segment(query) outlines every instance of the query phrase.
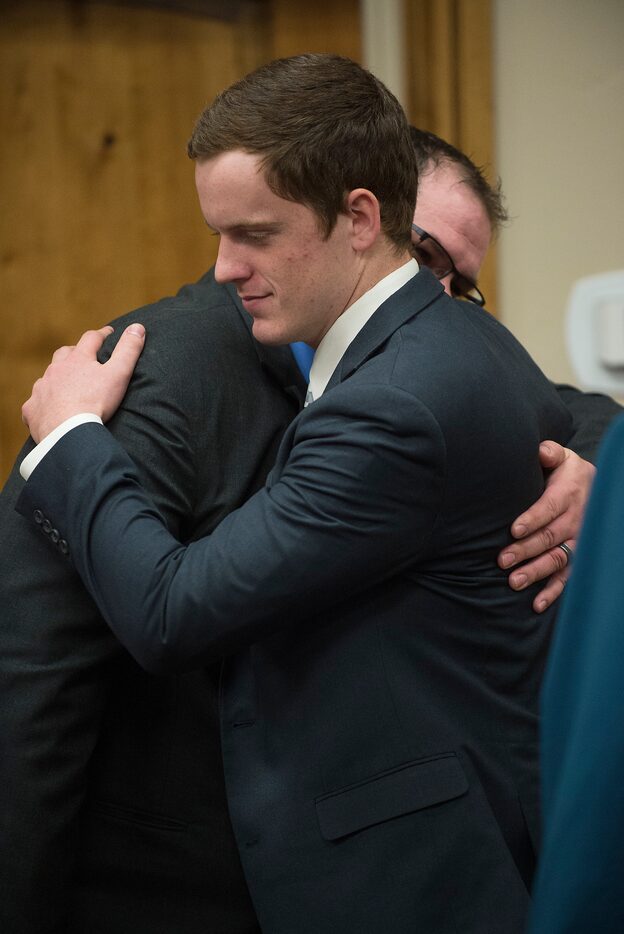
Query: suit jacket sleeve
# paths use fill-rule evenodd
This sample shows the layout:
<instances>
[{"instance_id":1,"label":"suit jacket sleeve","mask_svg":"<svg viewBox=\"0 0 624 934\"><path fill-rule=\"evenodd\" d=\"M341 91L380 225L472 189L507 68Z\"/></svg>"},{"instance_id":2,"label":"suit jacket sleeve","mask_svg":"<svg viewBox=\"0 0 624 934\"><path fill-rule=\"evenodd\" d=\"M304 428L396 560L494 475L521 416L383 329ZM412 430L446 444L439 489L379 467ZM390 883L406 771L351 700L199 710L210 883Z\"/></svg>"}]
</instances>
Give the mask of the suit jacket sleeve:
<instances>
[{"instance_id":1,"label":"suit jacket sleeve","mask_svg":"<svg viewBox=\"0 0 624 934\"><path fill-rule=\"evenodd\" d=\"M104 427L86 424L67 434L33 472L19 508L28 513L41 508L68 542L77 568L114 632L143 666L154 671L195 667L272 633L277 627L300 623L411 564L426 548L443 492L446 471L444 442L434 417L409 393L383 384L333 389L301 414L289 431L274 481L226 519L211 536L185 547L173 538L141 488L131 462Z\"/></svg>"},{"instance_id":2,"label":"suit jacket sleeve","mask_svg":"<svg viewBox=\"0 0 624 934\"><path fill-rule=\"evenodd\" d=\"M568 444L571 449L585 459L595 464L600 442L605 432L615 417L623 412L622 407L608 396L595 393L586 393L567 385L556 385L560 397L572 415L573 419L573 434Z\"/></svg>"},{"instance_id":3,"label":"suit jacket sleeve","mask_svg":"<svg viewBox=\"0 0 624 934\"><path fill-rule=\"evenodd\" d=\"M122 650L104 623L71 566L34 525L17 514L15 504L24 485L16 465L0 498L0 524L4 532L0 556L0 591L2 595L0 647L0 929L15 934L43 934L60 930L76 848L77 816L85 793L87 764L95 743L110 684L111 668ZM184 358L176 342L177 327L150 325L151 350L139 367L126 400L111 425L111 430L141 466L132 468L150 492L170 530L184 541L190 533L196 497L198 463L208 476L212 463L209 452L199 448L200 423L210 432L211 408L194 388L199 382L184 380L191 340L186 342ZM217 491L224 479L213 475L202 482ZM144 319L145 311L125 317L121 324ZM19 455L18 464L32 446L30 441Z\"/></svg>"}]
</instances>

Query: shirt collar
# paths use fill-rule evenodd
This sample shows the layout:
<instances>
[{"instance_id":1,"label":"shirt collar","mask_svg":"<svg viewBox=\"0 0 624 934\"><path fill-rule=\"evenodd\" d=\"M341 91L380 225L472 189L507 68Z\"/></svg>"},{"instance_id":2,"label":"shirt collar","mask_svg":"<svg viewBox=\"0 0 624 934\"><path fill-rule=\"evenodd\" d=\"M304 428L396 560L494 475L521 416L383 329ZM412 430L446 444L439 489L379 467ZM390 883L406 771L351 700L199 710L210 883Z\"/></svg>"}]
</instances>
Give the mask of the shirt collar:
<instances>
[{"instance_id":1,"label":"shirt collar","mask_svg":"<svg viewBox=\"0 0 624 934\"><path fill-rule=\"evenodd\" d=\"M319 398L323 393L338 363L351 343L377 309L393 294L405 285L420 270L415 259L409 261L379 281L341 314L325 335L317 348L312 365L306 403Z\"/></svg>"}]
</instances>

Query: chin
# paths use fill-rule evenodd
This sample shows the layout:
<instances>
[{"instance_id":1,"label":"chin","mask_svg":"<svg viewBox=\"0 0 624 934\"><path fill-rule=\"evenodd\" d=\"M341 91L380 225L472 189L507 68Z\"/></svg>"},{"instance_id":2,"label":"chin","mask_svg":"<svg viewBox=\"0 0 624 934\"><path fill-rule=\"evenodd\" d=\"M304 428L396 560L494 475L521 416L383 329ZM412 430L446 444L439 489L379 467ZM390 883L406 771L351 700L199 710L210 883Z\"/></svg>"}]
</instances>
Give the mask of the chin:
<instances>
[{"instance_id":1,"label":"chin","mask_svg":"<svg viewBox=\"0 0 624 934\"><path fill-rule=\"evenodd\" d=\"M265 321L254 319L252 327L252 332L255 339L262 344L276 346L287 344L296 339L290 336L281 329Z\"/></svg>"}]
</instances>

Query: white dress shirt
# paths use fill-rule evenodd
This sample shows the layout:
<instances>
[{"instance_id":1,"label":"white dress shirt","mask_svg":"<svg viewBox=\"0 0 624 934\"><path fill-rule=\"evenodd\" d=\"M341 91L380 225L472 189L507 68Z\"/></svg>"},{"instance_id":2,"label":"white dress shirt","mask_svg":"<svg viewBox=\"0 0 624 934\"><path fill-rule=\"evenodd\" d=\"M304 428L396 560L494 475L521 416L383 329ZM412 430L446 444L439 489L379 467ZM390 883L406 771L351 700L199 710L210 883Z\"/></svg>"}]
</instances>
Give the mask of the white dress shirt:
<instances>
[{"instance_id":1,"label":"white dress shirt","mask_svg":"<svg viewBox=\"0 0 624 934\"><path fill-rule=\"evenodd\" d=\"M319 398L323 393L338 363L351 343L377 309L393 294L409 281L420 270L415 259L409 261L382 279L366 292L340 315L322 339L315 353L311 369L306 404Z\"/></svg>"},{"instance_id":2,"label":"white dress shirt","mask_svg":"<svg viewBox=\"0 0 624 934\"><path fill-rule=\"evenodd\" d=\"M48 452L64 434L81 424L92 422L103 424L102 419L98 416L92 413L80 413L64 421L45 437L24 459L20 466L20 473L24 480L28 480L31 474L39 463Z\"/></svg>"}]
</instances>

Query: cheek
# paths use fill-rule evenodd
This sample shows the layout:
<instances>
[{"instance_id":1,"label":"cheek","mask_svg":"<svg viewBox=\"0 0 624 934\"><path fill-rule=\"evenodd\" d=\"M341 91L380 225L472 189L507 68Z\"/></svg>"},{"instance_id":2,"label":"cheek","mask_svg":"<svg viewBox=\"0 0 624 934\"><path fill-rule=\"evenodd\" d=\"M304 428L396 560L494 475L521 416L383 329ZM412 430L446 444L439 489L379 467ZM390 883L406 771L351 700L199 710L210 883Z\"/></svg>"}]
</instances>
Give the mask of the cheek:
<instances>
[{"instance_id":1,"label":"cheek","mask_svg":"<svg viewBox=\"0 0 624 934\"><path fill-rule=\"evenodd\" d=\"M321 285L327 273L327 268L325 264L319 261L313 250L309 249L303 249L289 253L281 269L283 282L291 288L307 288L313 290Z\"/></svg>"}]
</instances>

